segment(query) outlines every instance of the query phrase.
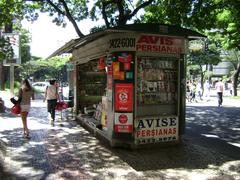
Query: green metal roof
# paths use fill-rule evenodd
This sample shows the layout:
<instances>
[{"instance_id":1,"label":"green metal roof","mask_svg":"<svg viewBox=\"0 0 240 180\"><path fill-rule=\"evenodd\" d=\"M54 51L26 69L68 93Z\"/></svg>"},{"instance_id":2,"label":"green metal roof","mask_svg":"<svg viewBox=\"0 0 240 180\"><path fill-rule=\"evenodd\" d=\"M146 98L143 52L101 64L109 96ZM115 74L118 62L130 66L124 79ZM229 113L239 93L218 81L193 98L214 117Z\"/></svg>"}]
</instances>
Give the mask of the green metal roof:
<instances>
[{"instance_id":1,"label":"green metal roof","mask_svg":"<svg viewBox=\"0 0 240 180\"><path fill-rule=\"evenodd\" d=\"M185 28L182 28L178 26L168 25L164 24L148 23L144 23L142 24L131 24L120 26L115 27L107 29L105 30L108 31L129 31L147 33L158 34L176 36L181 36L187 38L191 40L192 39L202 38L207 37L195 31L190 30Z\"/></svg>"}]
</instances>

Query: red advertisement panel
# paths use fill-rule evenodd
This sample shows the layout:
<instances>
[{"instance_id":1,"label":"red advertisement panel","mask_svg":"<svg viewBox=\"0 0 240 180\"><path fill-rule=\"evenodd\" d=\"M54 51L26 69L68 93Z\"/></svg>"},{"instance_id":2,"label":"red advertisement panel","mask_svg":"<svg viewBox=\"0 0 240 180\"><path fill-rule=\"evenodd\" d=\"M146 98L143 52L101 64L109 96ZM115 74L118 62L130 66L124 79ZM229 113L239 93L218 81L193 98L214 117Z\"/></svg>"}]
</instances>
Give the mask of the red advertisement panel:
<instances>
[{"instance_id":1,"label":"red advertisement panel","mask_svg":"<svg viewBox=\"0 0 240 180\"><path fill-rule=\"evenodd\" d=\"M122 84L116 84L115 87L115 111L120 111L120 112L124 111L127 112L132 112L133 106L133 84L126 84L120 83Z\"/></svg>"},{"instance_id":2,"label":"red advertisement panel","mask_svg":"<svg viewBox=\"0 0 240 180\"><path fill-rule=\"evenodd\" d=\"M129 133L133 132L133 114L131 113L115 113L115 118L114 131L120 133Z\"/></svg>"}]
</instances>

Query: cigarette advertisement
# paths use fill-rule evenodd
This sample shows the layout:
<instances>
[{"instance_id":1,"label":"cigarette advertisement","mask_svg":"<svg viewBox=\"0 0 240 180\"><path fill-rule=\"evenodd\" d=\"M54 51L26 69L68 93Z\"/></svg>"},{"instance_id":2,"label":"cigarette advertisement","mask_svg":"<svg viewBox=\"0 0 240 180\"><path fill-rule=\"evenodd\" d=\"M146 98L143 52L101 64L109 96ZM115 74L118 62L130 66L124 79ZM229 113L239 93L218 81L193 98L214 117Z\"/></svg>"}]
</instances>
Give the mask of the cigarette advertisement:
<instances>
[{"instance_id":1,"label":"cigarette advertisement","mask_svg":"<svg viewBox=\"0 0 240 180\"><path fill-rule=\"evenodd\" d=\"M129 83L118 83L120 84L115 84L115 112L132 112L133 108L133 84Z\"/></svg>"},{"instance_id":2,"label":"cigarette advertisement","mask_svg":"<svg viewBox=\"0 0 240 180\"><path fill-rule=\"evenodd\" d=\"M115 120L114 131L118 133L131 133L133 130L133 113L115 113Z\"/></svg>"}]
</instances>

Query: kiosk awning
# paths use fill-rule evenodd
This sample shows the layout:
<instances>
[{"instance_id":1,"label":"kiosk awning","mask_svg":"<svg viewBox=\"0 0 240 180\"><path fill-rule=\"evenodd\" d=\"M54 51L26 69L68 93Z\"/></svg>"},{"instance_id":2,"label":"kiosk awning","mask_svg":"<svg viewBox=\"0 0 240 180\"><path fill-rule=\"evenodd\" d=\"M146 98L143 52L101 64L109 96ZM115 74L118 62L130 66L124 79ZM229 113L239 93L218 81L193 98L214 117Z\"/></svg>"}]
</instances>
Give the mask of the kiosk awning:
<instances>
[{"instance_id":1,"label":"kiosk awning","mask_svg":"<svg viewBox=\"0 0 240 180\"><path fill-rule=\"evenodd\" d=\"M146 23L142 24L129 24L121 26L118 26L106 29L90 34L86 35L85 37L71 40L51 54L48 58L49 58L66 53L72 53L74 49L75 49L86 44L99 38L105 36L110 33L128 32L145 33L159 34L163 35L174 36L180 36L190 40L192 40L207 37L202 34L195 31L177 26L160 24L155 24Z\"/></svg>"}]
</instances>

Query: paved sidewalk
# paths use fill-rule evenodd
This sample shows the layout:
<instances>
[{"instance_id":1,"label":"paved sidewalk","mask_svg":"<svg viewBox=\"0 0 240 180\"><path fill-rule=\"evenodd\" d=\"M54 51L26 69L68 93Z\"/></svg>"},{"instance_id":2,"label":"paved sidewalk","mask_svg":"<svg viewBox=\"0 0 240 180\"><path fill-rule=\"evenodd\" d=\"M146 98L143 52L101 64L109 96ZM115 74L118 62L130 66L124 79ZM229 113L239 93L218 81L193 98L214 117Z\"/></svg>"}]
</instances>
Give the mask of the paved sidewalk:
<instances>
[{"instance_id":1,"label":"paved sidewalk","mask_svg":"<svg viewBox=\"0 0 240 180\"><path fill-rule=\"evenodd\" d=\"M204 97L203 96L201 101L198 96L195 97L196 101L190 102L186 101L186 104L189 106L204 106L217 107L218 105L217 93L216 90L212 89L210 92L210 96L208 98ZM222 107L240 107L240 100L232 99L228 91L225 91L223 95L223 102Z\"/></svg>"},{"instance_id":2,"label":"paved sidewalk","mask_svg":"<svg viewBox=\"0 0 240 180\"><path fill-rule=\"evenodd\" d=\"M12 115L8 112L0 115L0 157L5 170L0 171L0 179L27 179L31 180L40 179L47 179L51 180L62 179L80 180L84 179L109 180L115 179L148 180L159 180L197 179L202 180L227 179L240 180L240 159L238 155L234 156L228 153L224 153L205 144L206 140L198 137L187 136L183 138L183 143L176 147L168 147L152 149L133 150L118 148L112 148L102 143L91 134L80 126L77 122L72 119L57 120L54 127L48 124L46 110L46 105L40 100L35 100L32 104L32 110L29 116L28 123L30 131L31 139L27 140L22 137L22 126L20 117ZM8 107L11 107L11 103L7 102L10 97L0 91L0 96L4 95L5 102ZM196 107L189 107L187 113L198 112ZM194 123L195 119L192 119L193 116L188 115L189 122ZM197 119L199 114L195 114ZM238 148L235 152L240 152ZM211 101L213 107L214 101Z\"/></svg>"}]
</instances>

